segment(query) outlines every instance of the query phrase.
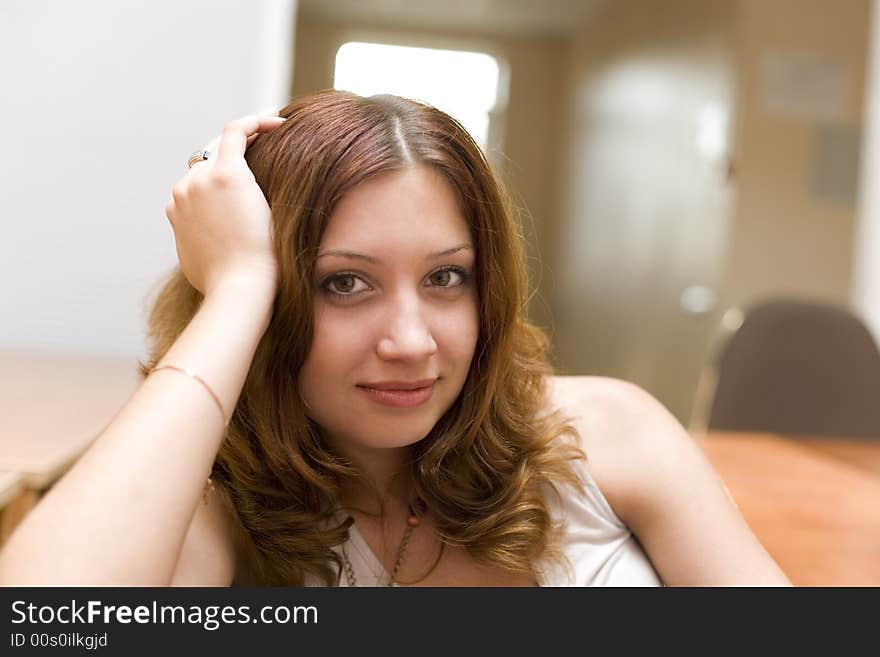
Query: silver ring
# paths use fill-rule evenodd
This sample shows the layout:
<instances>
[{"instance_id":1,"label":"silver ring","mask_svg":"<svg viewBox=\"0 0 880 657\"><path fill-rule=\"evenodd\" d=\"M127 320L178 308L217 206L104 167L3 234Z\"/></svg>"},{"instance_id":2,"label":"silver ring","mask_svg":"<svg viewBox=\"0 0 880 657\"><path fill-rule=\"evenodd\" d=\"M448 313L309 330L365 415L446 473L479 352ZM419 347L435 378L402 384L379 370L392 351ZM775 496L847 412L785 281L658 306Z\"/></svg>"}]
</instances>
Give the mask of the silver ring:
<instances>
[{"instance_id":1,"label":"silver ring","mask_svg":"<svg viewBox=\"0 0 880 657\"><path fill-rule=\"evenodd\" d=\"M189 159L187 163L187 171L192 167L194 163L201 161L208 160L210 155L209 151L202 149L193 152Z\"/></svg>"}]
</instances>

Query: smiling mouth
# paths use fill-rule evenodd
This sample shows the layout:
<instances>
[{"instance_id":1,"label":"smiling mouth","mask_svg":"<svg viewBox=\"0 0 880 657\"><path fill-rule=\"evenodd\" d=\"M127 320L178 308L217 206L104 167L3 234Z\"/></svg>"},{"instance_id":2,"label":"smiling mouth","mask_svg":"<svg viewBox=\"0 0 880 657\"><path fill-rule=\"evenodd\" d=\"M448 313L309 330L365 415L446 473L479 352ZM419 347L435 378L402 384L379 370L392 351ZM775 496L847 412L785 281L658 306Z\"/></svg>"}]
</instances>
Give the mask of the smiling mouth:
<instances>
[{"instance_id":1,"label":"smiling mouth","mask_svg":"<svg viewBox=\"0 0 880 657\"><path fill-rule=\"evenodd\" d=\"M408 381L402 381L394 380L381 382L358 384L359 386L376 390L399 390L403 391L414 390L429 387L438 381L439 377L433 377L420 380Z\"/></svg>"},{"instance_id":2,"label":"smiling mouth","mask_svg":"<svg viewBox=\"0 0 880 657\"><path fill-rule=\"evenodd\" d=\"M433 394L434 387L437 381L427 386L419 388L407 390L391 389L377 389L359 385L357 387L365 392L368 397L373 401L387 406L403 408L409 408L418 406L429 400Z\"/></svg>"}]
</instances>

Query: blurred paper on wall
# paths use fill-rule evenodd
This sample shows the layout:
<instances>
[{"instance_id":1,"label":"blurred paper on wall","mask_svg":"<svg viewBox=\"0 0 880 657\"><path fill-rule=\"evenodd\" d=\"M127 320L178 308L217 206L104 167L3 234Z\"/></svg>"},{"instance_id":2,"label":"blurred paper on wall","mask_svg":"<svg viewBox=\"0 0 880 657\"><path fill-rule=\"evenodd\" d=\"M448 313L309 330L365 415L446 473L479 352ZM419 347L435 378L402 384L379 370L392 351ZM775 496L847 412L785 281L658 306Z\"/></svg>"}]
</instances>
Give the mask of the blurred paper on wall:
<instances>
[{"instance_id":1,"label":"blurred paper on wall","mask_svg":"<svg viewBox=\"0 0 880 657\"><path fill-rule=\"evenodd\" d=\"M863 133L858 126L839 124L817 126L814 132L811 170L810 193L816 200L854 208L857 197L861 138Z\"/></svg>"},{"instance_id":2,"label":"blurred paper on wall","mask_svg":"<svg viewBox=\"0 0 880 657\"><path fill-rule=\"evenodd\" d=\"M762 95L764 113L774 117L820 121L839 121L845 119L849 109L850 87L849 72L844 64L836 58L819 53L787 51L766 52L762 62Z\"/></svg>"}]
</instances>

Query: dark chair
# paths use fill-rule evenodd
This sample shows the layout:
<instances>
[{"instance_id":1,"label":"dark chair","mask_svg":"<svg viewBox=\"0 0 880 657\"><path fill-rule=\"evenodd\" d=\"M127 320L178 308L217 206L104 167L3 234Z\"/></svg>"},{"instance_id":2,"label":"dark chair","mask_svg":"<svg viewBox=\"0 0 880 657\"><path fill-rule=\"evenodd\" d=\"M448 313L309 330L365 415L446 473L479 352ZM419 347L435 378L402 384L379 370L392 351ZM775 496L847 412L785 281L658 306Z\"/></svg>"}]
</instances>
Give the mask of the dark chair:
<instances>
[{"instance_id":1,"label":"dark chair","mask_svg":"<svg viewBox=\"0 0 880 657\"><path fill-rule=\"evenodd\" d=\"M790 435L880 438L880 353L872 336L862 322L847 309L826 304L792 300L773 300L756 305L745 312L740 326L724 339L713 366L714 372L706 378L714 388L705 424L709 430L763 431Z\"/></svg>"}]
</instances>

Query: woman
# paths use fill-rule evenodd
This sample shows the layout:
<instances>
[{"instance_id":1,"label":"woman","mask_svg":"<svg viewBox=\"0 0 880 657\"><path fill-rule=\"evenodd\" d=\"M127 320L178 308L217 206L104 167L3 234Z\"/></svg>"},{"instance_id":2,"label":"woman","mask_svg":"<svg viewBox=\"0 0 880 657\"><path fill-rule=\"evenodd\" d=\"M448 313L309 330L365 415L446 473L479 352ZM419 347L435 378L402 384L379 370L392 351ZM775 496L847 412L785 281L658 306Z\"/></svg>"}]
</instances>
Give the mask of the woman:
<instances>
[{"instance_id":1,"label":"woman","mask_svg":"<svg viewBox=\"0 0 880 657\"><path fill-rule=\"evenodd\" d=\"M150 317L151 357L141 368L145 382L85 455L26 519L0 555L3 582L71 584L290 585L609 585L788 584L785 577L749 531L701 453L678 423L650 396L628 383L589 377L554 377L546 359L547 338L524 318L527 288L523 242L509 205L477 145L457 122L434 108L392 96L367 98L332 90L297 99L275 117L248 117L229 124L177 184L166 212L175 232L180 266L160 292Z\"/></svg>"}]
</instances>

